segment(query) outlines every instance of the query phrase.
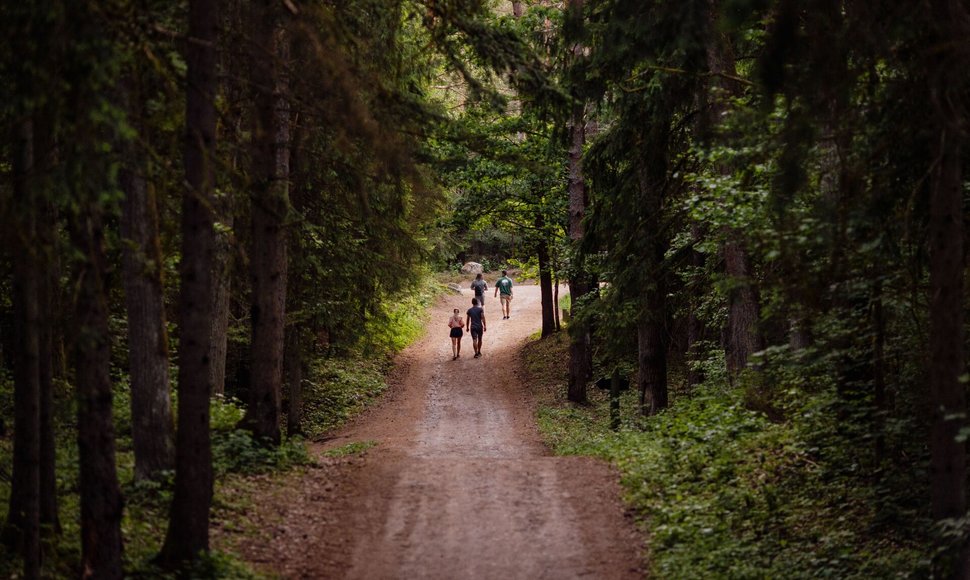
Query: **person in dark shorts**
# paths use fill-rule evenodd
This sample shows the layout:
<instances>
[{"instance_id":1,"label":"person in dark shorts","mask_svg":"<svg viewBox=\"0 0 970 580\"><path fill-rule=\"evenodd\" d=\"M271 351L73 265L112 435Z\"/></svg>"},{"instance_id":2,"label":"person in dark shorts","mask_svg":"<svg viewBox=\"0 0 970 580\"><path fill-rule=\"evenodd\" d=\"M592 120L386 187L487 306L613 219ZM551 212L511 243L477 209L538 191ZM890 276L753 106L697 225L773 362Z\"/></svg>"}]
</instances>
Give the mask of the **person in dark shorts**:
<instances>
[{"instance_id":1,"label":"person in dark shorts","mask_svg":"<svg viewBox=\"0 0 970 580\"><path fill-rule=\"evenodd\" d=\"M466 313L466 326L469 330L472 336L473 348L475 352L474 358L481 358L481 353L482 339L483 335L486 330L486 321L484 311L481 307L477 298L472 298L472 307Z\"/></svg>"},{"instance_id":2,"label":"person in dark shorts","mask_svg":"<svg viewBox=\"0 0 970 580\"><path fill-rule=\"evenodd\" d=\"M471 288L474 292L474 296L478 301L478 305L484 310L484 299L485 293L488 289L487 284L483 278L483 275L480 273L476 275L476 279L471 284Z\"/></svg>"},{"instance_id":3,"label":"person in dark shorts","mask_svg":"<svg viewBox=\"0 0 970 580\"><path fill-rule=\"evenodd\" d=\"M454 308L453 315L449 320L448 325L450 329L450 335L453 352L453 361L460 357L461 341L463 334L464 323L461 316L458 308Z\"/></svg>"}]
</instances>

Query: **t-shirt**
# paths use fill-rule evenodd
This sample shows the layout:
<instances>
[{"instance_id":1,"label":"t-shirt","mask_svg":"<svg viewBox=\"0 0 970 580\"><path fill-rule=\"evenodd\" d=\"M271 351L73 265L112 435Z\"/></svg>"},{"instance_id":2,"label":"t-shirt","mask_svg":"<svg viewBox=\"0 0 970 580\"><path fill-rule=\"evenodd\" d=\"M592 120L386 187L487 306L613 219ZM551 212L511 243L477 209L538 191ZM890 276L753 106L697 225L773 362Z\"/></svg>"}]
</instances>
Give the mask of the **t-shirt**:
<instances>
[{"instance_id":1,"label":"t-shirt","mask_svg":"<svg viewBox=\"0 0 970 580\"><path fill-rule=\"evenodd\" d=\"M476 296L482 296L487 289L487 285L485 281L476 279L471 284L471 288L473 289Z\"/></svg>"},{"instance_id":2,"label":"t-shirt","mask_svg":"<svg viewBox=\"0 0 970 580\"><path fill-rule=\"evenodd\" d=\"M505 295L512 295L512 288L513 284L511 279L503 276L496 281L496 286L499 290L500 294Z\"/></svg>"},{"instance_id":3,"label":"t-shirt","mask_svg":"<svg viewBox=\"0 0 970 580\"><path fill-rule=\"evenodd\" d=\"M466 314L470 319L471 323L470 324L471 328L478 330L483 328L483 321L482 319L484 311L480 306L473 306L468 310Z\"/></svg>"}]
</instances>

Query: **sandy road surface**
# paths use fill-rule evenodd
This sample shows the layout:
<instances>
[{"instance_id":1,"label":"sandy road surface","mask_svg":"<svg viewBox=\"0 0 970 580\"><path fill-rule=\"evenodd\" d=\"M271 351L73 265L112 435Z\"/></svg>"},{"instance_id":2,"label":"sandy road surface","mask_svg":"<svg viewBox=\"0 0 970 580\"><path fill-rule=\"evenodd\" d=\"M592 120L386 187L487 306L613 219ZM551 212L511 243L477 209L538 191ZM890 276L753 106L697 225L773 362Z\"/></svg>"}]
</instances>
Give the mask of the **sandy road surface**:
<instances>
[{"instance_id":1,"label":"sandy road surface","mask_svg":"<svg viewBox=\"0 0 970 580\"><path fill-rule=\"evenodd\" d=\"M453 307L469 308L471 295L447 297L435 307L427 336L402 354L389 399L326 444L329 448L360 440L379 443L362 458L334 463L312 471L298 484L277 494L287 504L275 506L276 518L262 522L274 540L248 549L250 558L287 577L377 579L389 578L494 579L529 578L641 578L639 562L640 541L619 504L615 474L605 465L592 459L554 457L541 445L534 427L531 404L518 369L518 351L522 341L539 327L539 292L536 286L517 286L510 320L502 320L497 300L486 300L487 331L481 360L472 358L471 341L466 332L461 359L453 362L446 323Z\"/></svg>"}]
</instances>

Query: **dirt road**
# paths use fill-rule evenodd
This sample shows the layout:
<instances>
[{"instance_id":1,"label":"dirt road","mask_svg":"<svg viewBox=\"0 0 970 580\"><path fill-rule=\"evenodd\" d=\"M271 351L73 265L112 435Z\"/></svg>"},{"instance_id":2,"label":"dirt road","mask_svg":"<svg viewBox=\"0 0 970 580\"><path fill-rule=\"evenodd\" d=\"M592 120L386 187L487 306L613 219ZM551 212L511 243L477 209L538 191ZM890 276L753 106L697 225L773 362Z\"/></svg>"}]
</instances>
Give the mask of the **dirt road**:
<instances>
[{"instance_id":1,"label":"dirt road","mask_svg":"<svg viewBox=\"0 0 970 580\"><path fill-rule=\"evenodd\" d=\"M435 307L427 336L403 353L391 394L385 402L325 445L331 448L362 440L378 443L361 458L329 464L311 472L294 488L284 492L288 506L280 506L270 532L274 539L261 546L250 546L251 555L285 577L376 579L389 578L494 579L529 578L641 578L639 563L640 542L619 502L615 474L605 465L592 459L552 457L539 440L532 417L532 407L518 368L518 347L540 324L538 286L517 286L510 320L502 320L497 299L486 300L487 331L481 360L472 358L471 339L466 335L461 358L453 362L446 324L452 308L468 309L471 295L447 297Z\"/></svg>"}]
</instances>

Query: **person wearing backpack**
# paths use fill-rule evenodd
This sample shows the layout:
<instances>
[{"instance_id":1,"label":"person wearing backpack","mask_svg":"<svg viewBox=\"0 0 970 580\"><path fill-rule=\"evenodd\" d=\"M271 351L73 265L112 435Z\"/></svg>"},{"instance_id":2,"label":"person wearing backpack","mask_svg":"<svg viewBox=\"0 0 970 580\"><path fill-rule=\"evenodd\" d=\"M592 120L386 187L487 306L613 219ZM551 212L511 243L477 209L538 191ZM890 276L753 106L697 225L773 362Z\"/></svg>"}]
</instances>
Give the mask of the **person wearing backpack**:
<instances>
[{"instance_id":1,"label":"person wearing backpack","mask_svg":"<svg viewBox=\"0 0 970 580\"><path fill-rule=\"evenodd\" d=\"M507 275L506 270L502 270L502 277L497 280L495 284L495 290L493 297L498 296L501 292L500 303L503 315L503 319L510 319L510 305L512 298L512 289L513 285L512 281Z\"/></svg>"},{"instance_id":2,"label":"person wearing backpack","mask_svg":"<svg viewBox=\"0 0 970 580\"><path fill-rule=\"evenodd\" d=\"M476 275L476 279L471 284L471 288L474 292L474 296L478 301L478 306L484 309L484 295L488 288L487 284L483 278L483 274L480 273Z\"/></svg>"}]
</instances>

